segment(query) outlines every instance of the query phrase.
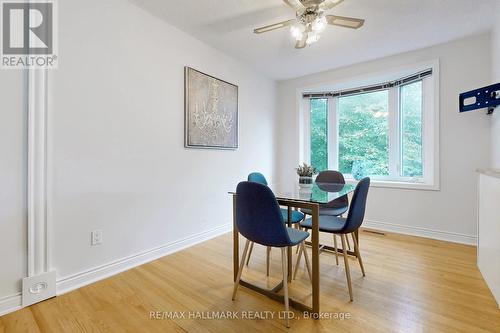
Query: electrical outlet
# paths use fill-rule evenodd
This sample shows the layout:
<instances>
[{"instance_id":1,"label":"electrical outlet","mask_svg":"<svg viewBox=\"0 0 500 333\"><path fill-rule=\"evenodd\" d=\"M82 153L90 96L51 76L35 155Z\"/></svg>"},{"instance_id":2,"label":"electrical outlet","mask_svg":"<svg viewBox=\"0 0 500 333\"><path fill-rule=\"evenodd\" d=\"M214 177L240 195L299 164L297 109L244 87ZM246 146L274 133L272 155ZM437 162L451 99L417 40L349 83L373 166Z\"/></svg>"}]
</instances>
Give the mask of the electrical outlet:
<instances>
[{"instance_id":1,"label":"electrical outlet","mask_svg":"<svg viewBox=\"0 0 500 333\"><path fill-rule=\"evenodd\" d=\"M103 234L102 230L95 230L91 232L91 245L93 246L97 245L102 244L103 240Z\"/></svg>"},{"instance_id":2,"label":"electrical outlet","mask_svg":"<svg viewBox=\"0 0 500 333\"><path fill-rule=\"evenodd\" d=\"M52 297L56 296L56 273L57 272L53 271L48 272L33 276L24 278L22 280L22 306L25 307L36 303Z\"/></svg>"}]
</instances>

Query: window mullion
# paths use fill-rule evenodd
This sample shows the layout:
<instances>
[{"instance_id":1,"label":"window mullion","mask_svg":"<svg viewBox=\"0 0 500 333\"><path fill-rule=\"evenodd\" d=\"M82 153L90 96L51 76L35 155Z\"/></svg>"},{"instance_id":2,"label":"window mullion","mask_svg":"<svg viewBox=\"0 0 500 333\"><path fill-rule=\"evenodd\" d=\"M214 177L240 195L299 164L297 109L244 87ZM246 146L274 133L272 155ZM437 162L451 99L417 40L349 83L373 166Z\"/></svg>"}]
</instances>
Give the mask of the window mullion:
<instances>
[{"instance_id":1,"label":"window mullion","mask_svg":"<svg viewBox=\"0 0 500 333\"><path fill-rule=\"evenodd\" d=\"M328 169L333 170L338 170L339 162L339 158L338 126L337 103L338 99L335 97L329 97L327 102L328 110L327 116L328 122Z\"/></svg>"},{"instance_id":2,"label":"window mullion","mask_svg":"<svg viewBox=\"0 0 500 333\"><path fill-rule=\"evenodd\" d=\"M311 99L304 99L303 125L302 130L303 135L301 136L303 141L302 144L302 155L300 160L306 163L310 164L311 160L311 127L310 129L311 123Z\"/></svg>"},{"instance_id":3,"label":"window mullion","mask_svg":"<svg viewBox=\"0 0 500 333\"><path fill-rule=\"evenodd\" d=\"M434 91L434 85L430 84L431 80L430 78L422 80L422 156L423 178L425 182L430 183L434 181L435 177L434 173L435 171L435 164L439 163L439 161L434 159L434 149L439 149L437 137L435 135L436 123L435 119L436 119L435 113L437 113L433 104L435 102Z\"/></svg>"},{"instance_id":4,"label":"window mullion","mask_svg":"<svg viewBox=\"0 0 500 333\"><path fill-rule=\"evenodd\" d=\"M388 105L389 109L389 117L388 121L389 125L389 177L394 179L395 178L399 178L401 164L400 125L399 98L399 90L398 86L393 88L389 89L389 101Z\"/></svg>"}]
</instances>

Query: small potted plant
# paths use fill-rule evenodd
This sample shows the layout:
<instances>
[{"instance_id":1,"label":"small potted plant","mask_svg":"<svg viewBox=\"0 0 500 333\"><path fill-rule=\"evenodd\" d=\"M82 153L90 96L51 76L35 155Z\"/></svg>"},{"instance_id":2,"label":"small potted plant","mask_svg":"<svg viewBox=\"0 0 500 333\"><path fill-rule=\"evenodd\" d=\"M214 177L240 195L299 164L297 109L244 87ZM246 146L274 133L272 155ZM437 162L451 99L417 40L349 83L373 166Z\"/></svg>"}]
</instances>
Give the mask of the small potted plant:
<instances>
[{"instance_id":1,"label":"small potted plant","mask_svg":"<svg viewBox=\"0 0 500 333\"><path fill-rule=\"evenodd\" d=\"M305 163L304 163L297 168L296 169L297 174L299 177L299 187L304 188L311 188L313 185L313 181L312 176L316 173L316 169L312 166Z\"/></svg>"}]
</instances>

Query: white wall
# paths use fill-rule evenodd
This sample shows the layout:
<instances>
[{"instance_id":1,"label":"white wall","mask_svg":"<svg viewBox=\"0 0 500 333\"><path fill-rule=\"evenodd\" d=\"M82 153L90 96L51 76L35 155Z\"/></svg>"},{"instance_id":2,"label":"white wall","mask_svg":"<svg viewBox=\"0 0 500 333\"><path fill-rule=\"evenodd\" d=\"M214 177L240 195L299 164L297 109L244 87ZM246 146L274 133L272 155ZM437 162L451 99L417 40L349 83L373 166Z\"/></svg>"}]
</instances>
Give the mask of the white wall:
<instances>
[{"instance_id":1,"label":"white wall","mask_svg":"<svg viewBox=\"0 0 500 333\"><path fill-rule=\"evenodd\" d=\"M477 203L477 176L474 170L489 164L490 142L490 119L482 112L458 113L458 93L488 84L490 77L490 34L484 34L433 47L389 57L336 70L319 73L292 80L280 82L278 88L278 101L280 116L279 172L281 184L291 184L295 181L294 166L299 163L298 112L297 90L306 86L324 84L378 72L396 67L410 65L439 58L440 62L440 171L441 183L440 191L430 191L380 188L372 187L370 192L367 213L367 224L385 229L465 242L474 242L476 237ZM332 56L343 51L336 49Z\"/></svg>"},{"instance_id":2,"label":"white wall","mask_svg":"<svg viewBox=\"0 0 500 333\"><path fill-rule=\"evenodd\" d=\"M50 258L51 266L57 270L58 280L74 277L87 270L229 224L231 220L231 199L227 193L252 170L258 170L272 177L275 154L274 144L276 84L242 64L169 25L125 0L59 1L60 35L59 68L50 75L49 136L49 218L51 239ZM184 149L184 66L189 66L239 85L240 148L234 151ZM95 229L103 229L104 244L90 247L90 232Z\"/></svg>"},{"instance_id":3,"label":"white wall","mask_svg":"<svg viewBox=\"0 0 500 333\"><path fill-rule=\"evenodd\" d=\"M20 70L0 70L0 99L1 103L0 122L0 154L1 158L0 167L0 265L1 269L0 278L0 313L3 308L11 305L12 295L18 295L21 289L20 280L26 276L27 266L27 224L26 205L27 129L27 115L24 92L26 83L24 73Z\"/></svg>"},{"instance_id":4,"label":"white wall","mask_svg":"<svg viewBox=\"0 0 500 333\"><path fill-rule=\"evenodd\" d=\"M493 83L500 83L500 3L497 3L496 18L496 24L493 31L492 36L492 79ZM500 169L500 107L497 108L493 115L492 124L491 148L492 156L492 167Z\"/></svg>"}]
</instances>

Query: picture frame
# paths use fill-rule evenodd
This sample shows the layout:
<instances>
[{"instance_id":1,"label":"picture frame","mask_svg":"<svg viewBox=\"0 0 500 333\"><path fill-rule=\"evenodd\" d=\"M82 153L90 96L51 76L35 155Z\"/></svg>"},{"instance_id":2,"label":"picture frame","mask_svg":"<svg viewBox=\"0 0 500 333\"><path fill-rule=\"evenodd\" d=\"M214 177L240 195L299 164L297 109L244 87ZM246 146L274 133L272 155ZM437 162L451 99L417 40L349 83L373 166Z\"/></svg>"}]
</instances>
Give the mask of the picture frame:
<instances>
[{"instance_id":1,"label":"picture frame","mask_svg":"<svg viewBox=\"0 0 500 333\"><path fill-rule=\"evenodd\" d=\"M184 69L185 91L185 148L232 150L238 149L239 143L239 127L238 86L187 66Z\"/></svg>"}]
</instances>

